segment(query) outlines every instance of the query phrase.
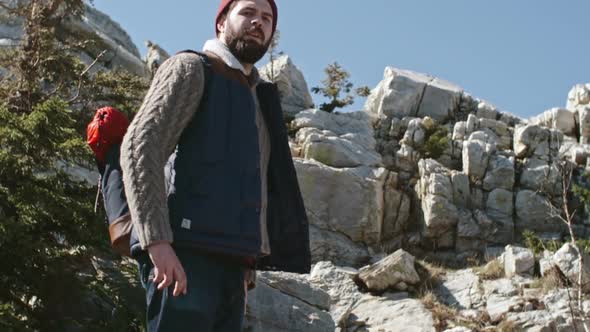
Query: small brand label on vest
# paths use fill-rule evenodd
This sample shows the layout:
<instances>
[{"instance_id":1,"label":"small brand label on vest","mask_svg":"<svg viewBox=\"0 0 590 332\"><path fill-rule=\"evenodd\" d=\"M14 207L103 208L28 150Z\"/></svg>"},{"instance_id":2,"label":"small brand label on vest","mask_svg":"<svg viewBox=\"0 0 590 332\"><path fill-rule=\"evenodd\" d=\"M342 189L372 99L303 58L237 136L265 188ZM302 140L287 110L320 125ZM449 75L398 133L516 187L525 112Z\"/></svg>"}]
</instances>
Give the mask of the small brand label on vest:
<instances>
[{"instance_id":1,"label":"small brand label on vest","mask_svg":"<svg viewBox=\"0 0 590 332\"><path fill-rule=\"evenodd\" d=\"M191 223L192 221L187 219L183 219L181 225L182 228L189 229L191 228Z\"/></svg>"}]
</instances>

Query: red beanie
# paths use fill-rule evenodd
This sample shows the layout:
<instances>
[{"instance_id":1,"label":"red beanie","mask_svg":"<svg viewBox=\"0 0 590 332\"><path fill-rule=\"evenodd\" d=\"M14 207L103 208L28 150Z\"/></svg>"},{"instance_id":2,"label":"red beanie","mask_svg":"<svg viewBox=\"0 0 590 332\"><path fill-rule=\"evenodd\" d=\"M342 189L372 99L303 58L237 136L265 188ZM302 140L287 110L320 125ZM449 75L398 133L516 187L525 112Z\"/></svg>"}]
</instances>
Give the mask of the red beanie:
<instances>
[{"instance_id":1,"label":"red beanie","mask_svg":"<svg viewBox=\"0 0 590 332\"><path fill-rule=\"evenodd\" d=\"M215 21L215 28L216 34L219 32L217 28L217 24L221 16L226 10L232 2L237 1L235 0L222 0L217 13ZM275 32L278 19L278 13L276 4L274 0L267 0L269 3L271 7L273 14L273 24L271 38Z\"/></svg>"}]
</instances>

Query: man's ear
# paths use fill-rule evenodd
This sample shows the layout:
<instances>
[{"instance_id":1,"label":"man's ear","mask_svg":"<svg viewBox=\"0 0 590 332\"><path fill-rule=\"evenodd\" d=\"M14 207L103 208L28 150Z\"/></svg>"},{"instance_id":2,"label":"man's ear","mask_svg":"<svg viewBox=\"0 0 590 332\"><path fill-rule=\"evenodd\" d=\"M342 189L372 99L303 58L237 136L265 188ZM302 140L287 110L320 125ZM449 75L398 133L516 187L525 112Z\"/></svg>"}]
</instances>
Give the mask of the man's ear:
<instances>
[{"instance_id":1,"label":"man's ear","mask_svg":"<svg viewBox=\"0 0 590 332\"><path fill-rule=\"evenodd\" d=\"M226 22L226 15L225 15L221 17L217 23L216 26L219 33L225 32Z\"/></svg>"}]
</instances>

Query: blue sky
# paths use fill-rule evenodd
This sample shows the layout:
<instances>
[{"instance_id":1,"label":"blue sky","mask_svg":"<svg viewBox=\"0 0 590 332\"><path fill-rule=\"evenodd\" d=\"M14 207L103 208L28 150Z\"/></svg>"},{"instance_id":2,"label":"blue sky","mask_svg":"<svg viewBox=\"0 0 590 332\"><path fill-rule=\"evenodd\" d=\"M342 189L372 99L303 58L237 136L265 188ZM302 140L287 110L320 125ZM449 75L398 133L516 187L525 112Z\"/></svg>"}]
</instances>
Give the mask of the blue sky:
<instances>
[{"instance_id":1,"label":"blue sky","mask_svg":"<svg viewBox=\"0 0 590 332\"><path fill-rule=\"evenodd\" d=\"M385 66L390 66L430 74L457 84L474 96L487 100L501 109L526 118L538 114L551 107L565 106L568 91L574 84L590 82L590 0L557 1L553 0L368 0L364 1L332 0L277 0L281 35L279 49L290 55L293 61L303 72L309 87L317 85L324 78L323 70L327 64L337 61L351 73L353 83L374 88L382 78ZM214 18L219 0L169 0L165 1L115 0L94 0L95 7L111 16L129 33L144 56L146 51L144 41L148 39L157 43L170 53L189 48L200 50L205 40L214 37ZM360 100L349 110L360 110L364 102ZM313 96L317 105L323 101L321 97Z\"/></svg>"}]
</instances>

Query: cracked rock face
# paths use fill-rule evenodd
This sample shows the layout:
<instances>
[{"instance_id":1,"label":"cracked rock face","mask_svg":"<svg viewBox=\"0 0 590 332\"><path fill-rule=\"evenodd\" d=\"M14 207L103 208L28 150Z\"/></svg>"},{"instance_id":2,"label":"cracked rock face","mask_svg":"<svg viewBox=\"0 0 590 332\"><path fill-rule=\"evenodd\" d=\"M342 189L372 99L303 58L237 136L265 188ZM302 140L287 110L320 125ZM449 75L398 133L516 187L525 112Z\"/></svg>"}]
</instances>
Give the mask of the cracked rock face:
<instances>
[{"instance_id":1,"label":"cracked rock face","mask_svg":"<svg viewBox=\"0 0 590 332\"><path fill-rule=\"evenodd\" d=\"M434 160L429 159L419 161L420 180L417 186L418 195L421 199L421 204L424 217L426 235L430 237L439 237L449 232L457 223L459 216L459 212L453 202L454 194L449 170Z\"/></svg>"},{"instance_id":2,"label":"cracked rock face","mask_svg":"<svg viewBox=\"0 0 590 332\"><path fill-rule=\"evenodd\" d=\"M284 331L288 330L311 331L333 331L335 327L333 320L326 308L329 304L329 296L319 289L310 285L305 279L287 275L275 275L266 273L261 275L257 282L257 287L248 293L245 327L251 331Z\"/></svg>"},{"instance_id":3,"label":"cracked rock face","mask_svg":"<svg viewBox=\"0 0 590 332\"><path fill-rule=\"evenodd\" d=\"M139 52L137 48L126 31L116 22L112 20L109 16L99 11L89 4L85 4L84 13L80 19L70 20L62 22L62 27L67 34L69 30L80 32L96 34L106 46L108 52L99 63L108 69L121 68L139 76L148 77L149 72L145 63L141 60ZM0 46L7 46L12 47L18 45L23 35L22 22L19 18L9 17L6 15L4 10L0 8ZM88 65L93 62L94 58L98 55L81 54L80 59Z\"/></svg>"},{"instance_id":4,"label":"cracked rock face","mask_svg":"<svg viewBox=\"0 0 590 332\"><path fill-rule=\"evenodd\" d=\"M359 272L351 268L339 267L328 261L323 261L315 264L310 274L309 281L329 294L331 299L330 314L337 326L341 326L347 320L352 307L362 295L352 278Z\"/></svg>"},{"instance_id":5,"label":"cracked rock face","mask_svg":"<svg viewBox=\"0 0 590 332\"><path fill-rule=\"evenodd\" d=\"M295 164L299 181L310 223L321 229L336 232L343 234L355 242L360 242L369 244L378 242L381 236L383 213L383 189L387 176L387 171L383 168L360 167L356 168L333 168L312 160L304 160L296 159Z\"/></svg>"}]
</instances>

